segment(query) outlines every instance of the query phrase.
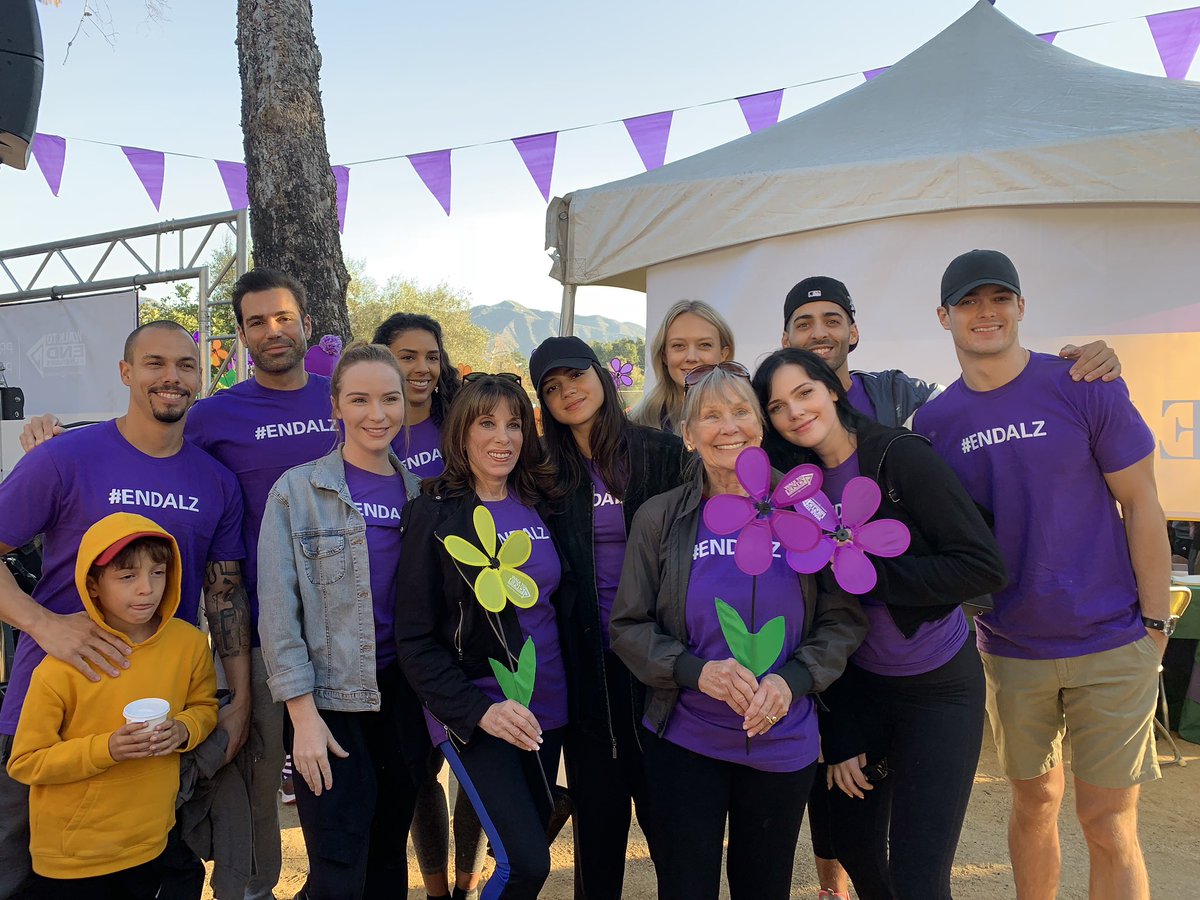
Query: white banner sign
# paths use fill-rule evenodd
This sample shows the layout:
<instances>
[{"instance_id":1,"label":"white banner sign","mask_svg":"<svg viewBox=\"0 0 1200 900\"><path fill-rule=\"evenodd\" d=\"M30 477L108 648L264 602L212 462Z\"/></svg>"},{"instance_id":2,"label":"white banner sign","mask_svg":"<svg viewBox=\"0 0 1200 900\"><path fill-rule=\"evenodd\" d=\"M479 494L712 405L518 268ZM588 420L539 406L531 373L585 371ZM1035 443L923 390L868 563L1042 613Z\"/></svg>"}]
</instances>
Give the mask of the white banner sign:
<instances>
[{"instance_id":1,"label":"white banner sign","mask_svg":"<svg viewBox=\"0 0 1200 900\"><path fill-rule=\"evenodd\" d=\"M137 292L130 291L0 306L0 363L4 364L7 383L24 391L26 416L46 412L70 415L105 411L115 415L127 409L129 391L120 381L118 364L126 337L137 325Z\"/></svg>"}]
</instances>

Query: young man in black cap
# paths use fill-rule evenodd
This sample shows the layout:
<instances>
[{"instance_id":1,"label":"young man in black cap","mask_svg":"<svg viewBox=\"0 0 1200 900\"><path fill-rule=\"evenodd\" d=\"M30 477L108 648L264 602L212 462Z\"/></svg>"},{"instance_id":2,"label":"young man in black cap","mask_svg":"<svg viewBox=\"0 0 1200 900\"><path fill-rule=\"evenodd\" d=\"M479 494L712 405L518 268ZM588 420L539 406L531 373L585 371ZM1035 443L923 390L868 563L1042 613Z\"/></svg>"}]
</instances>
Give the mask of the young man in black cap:
<instances>
[{"instance_id":1,"label":"young man in black cap","mask_svg":"<svg viewBox=\"0 0 1200 900\"><path fill-rule=\"evenodd\" d=\"M916 379L899 370L875 372L851 371L848 365L848 356L860 342L854 304L844 283L828 276L814 276L802 280L789 291L784 302L784 325L781 346L810 350L824 358L839 376L854 408L882 424L892 426L904 425L916 410L941 390L941 386ZM1104 341L1096 341L1079 348L1069 344L1059 351L1059 356L1076 360L1070 375L1075 381L1113 380L1120 375L1120 362Z\"/></svg>"},{"instance_id":2,"label":"young man in black cap","mask_svg":"<svg viewBox=\"0 0 1200 900\"><path fill-rule=\"evenodd\" d=\"M987 687L987 706L1000 763L1013 788L1009 844L1018 898L1054 897L1059 877L1058 811L1066 788L1061 744L1070 733L1076 811L1089 849L1091 898L1150 898L1149 886L1137 832L1138 786L1159 776L1153 729L1160 657L1175 623L1169 612L1170 551L1154 478L1155 438L1133 405L1123 381L1074 385L1064 360L1022 348L1018 329L1026 306L1016 269L1006 255L995 250L974 250L952 260L943 277L939 320L952 337L963 375L917 414L914 424L953 469L974 501L993 514L995 534L1009 571L1009 585L994 595L994 608L975 618Z\"/></svg>"}]
</instances>

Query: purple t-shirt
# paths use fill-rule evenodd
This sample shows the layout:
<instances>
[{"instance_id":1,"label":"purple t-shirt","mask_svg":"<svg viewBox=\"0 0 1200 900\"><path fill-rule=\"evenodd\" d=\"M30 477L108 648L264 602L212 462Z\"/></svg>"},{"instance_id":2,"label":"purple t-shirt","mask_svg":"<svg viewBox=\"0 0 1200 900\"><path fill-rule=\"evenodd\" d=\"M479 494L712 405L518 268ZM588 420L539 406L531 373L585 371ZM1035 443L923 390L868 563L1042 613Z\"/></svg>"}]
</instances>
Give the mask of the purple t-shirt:
<instances>
[{"instance_id":1,"label":"purple t-shirt","mask_svg":"<svg viewBox=\"0 0 1200 900\"><path fill-rule=\"evenodd\" d=\"M890 676L909 676L927 673L947 663L962 648L968 637L969 627L961 607L956 607L951 614L939 620L921 623L911 638L906 638L897 626L884 602L870 597L861 597L860 601L869 625L865 639L850 658L857 666L875 674ZM840 512L842 494L847 484L861 474L857 454L853 453L847 460L837 467L825 470L822 489ZM876 567L882 563L872 559Z\"/></svg>"},{"instance_id":2,"label":"purple t-shirt","mask_svg":"<svg viewBox=\"0 0 1200 900\"><path fill-rule=\"evenodd\" d=\"M1112 649L1143 637L1135 580L1124 528L1103 476L1130 466L1154 451L1154 437L1132 403L1123 381L1076 383L1069 377L1070 361L1033 352L1025 369L1008 384L984 393L971 390L960 379L918 411L914 425L956 472L972 499L993 512L995 534L1009 570L1009 585L994 596L995 608L975 618L980 650L996 655L1028 659L1066 658Z\"/></svg>"},{"instance_id":3,"label":"purple t-shirt","mask_svg":"<svg viewBox=\"0 0 1200 900\"><path fill-rule=\"evenodd\" d=\"M496 522L498 548L510 533L517 530L524 530L531 537L532 551L529 560L518 568L533 579L538 585L538 601L528 609L516 608L517 616L523 637L532 638L536 652L536 676L533 696L529 707L544 730L563 727L568 721L565 668L560 647L556 610L550 600L561 582L561 564L549 532L536 510L524 505L512 495L504 500L484 503ZM498 702L506 699L493 676L475 682L487 695ZM509 647L514 656L520 653L521 647Z\"/></svg>"},{"instance_id":4,"label":"purple t-shirt","mask_svg":"<svg viewBox=\"0 0 1200 900\"><path fill-rule=\"evenodd\" d=\"M847 398L853 408L874 421L878 419L877 413L871 400L863 387L861 379L851 375L851 386L847 393Z\"/></svg>"},{"instance_id":5,"label":"purple t-shirt","mask_svg":"<svg viewBox=\"0 0 1200 900\"><path fill-rule=\"evenodd\" d=\"M206 562L244 559L241 535L242 499L233 473L186 440L178 453L165 459L146 455L126 441L113 420L66 433L38 447L22 458L0 485L0 542L17 547L43 532L43 577L34 590L34 600L59 615L79 612L84 608L75 583L76 554L85 531L99 520L115 512L130 512L150 518L175 537L182 557L181 601L175 617L196 625ZM33 640L24 635L19 642L0 719L0 733L13 735L33 669L45 654Z\"/></svg>"},{"instance_id":6,"label":"purple t-shirt","mask_svg":"<svg viewBox=\"0 0 1200 900\"><path fill-rule=\"evenodd\" d=\"M257 549L262 520L270 490L284 471L328 454L339 441L332 420L330 379L310 372L305 386L292 392L265 388L250 378L197 403L187 416L185 436L234 473L241 488L245 509L242 532L247 555L242 574L251 609L253 645L258 646Z\"/></svg>"},{"instance_id":7,"label":"purple t-shirt","mask_svg":"<svg viewBox=\"0 0 1200 900\"><path fill-rule=\"evenodd\" d=\"M392 447L406 469L421 478L431 478L440 475L445 467L441 449L441 437L439 428L432 418L428 418L422 422L410 428L402 428L392 443Z\"/></svg>"},{"instance_id":8,"label":"purple t-shirt","mask_svg":"<svg viewBox=\"0 0 1200 900\"><path fill-rule=\"evenodd\" d=\"M597 466L589 461L587 466L592 480L593 490L594 528L593 550L602 644L606 651L610 646L609 627L612 609L624 560L627 536L626 532L623 502L610 493Z\"/></svg>"},{"instance_id":9,"label":"purple t-shirt","mask_svg":"<svg viewBox=\"0 0 1200 900\"><path fill-rule=\"evenodd\" d=\"M733 656L717 619L715 599L719 598L736 610L752 633L778 615L785 618L785 637L781 653L765 674L780 670L801 642L805 604L797 574L787 564L777 546L773 563L766 573L757 577L753 622L751 617L752 577L738 570L734 560L736 536L717 536L703 523L702 508L686 599L685 616L689 651L704 661L720 661ZM699 754L769 772L794 772L807 766L818 758L817 724L811 695L794 698L789 713L765 733L751 739L749 752L742 717L726 704L696 690L682 689L663 736L669 741ZM648 721L643 722L649 729L655 727Z\"/></svg>"},{"instance_id":10,"label":"purple t-shirt","mask_svg":"<svg viewBox=\"0 0 1200 900\"><path fill-rule=\"evenodd\" d=\"M348 490L355 506L365 519L372 600L375 625L375 656L377 669L382 669L398 659L394 636L394 624L402 533L400 527L401 514L407 498L403 477L398 471L388 476L359 469L343 459Z\"/></svg>"}]
</instances>

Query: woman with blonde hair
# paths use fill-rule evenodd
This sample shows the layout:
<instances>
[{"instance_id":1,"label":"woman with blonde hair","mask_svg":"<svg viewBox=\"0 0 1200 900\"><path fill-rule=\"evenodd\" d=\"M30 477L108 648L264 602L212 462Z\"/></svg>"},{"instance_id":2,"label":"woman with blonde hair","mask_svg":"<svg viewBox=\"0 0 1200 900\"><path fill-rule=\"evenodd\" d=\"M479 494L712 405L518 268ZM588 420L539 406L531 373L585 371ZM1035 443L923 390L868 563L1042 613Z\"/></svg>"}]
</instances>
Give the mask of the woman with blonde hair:
<instances>
[{"instance_id":1,"label":"woman with blonde hair","mask_svg":"<svg viewBox=\"0 0 1200 900\"><path fill-rule=\"evenodd\" d=\"M688 371L702 365L713 365L731 359L734 353L734 339L730 326L714 308L702 300L684 300L677 301L668 310L651 343L647 363L655 369L656 382L630 414L630 420L637 424L673 432L680 422L684 395L684 379Z\"/></svg>"}]
</instances>

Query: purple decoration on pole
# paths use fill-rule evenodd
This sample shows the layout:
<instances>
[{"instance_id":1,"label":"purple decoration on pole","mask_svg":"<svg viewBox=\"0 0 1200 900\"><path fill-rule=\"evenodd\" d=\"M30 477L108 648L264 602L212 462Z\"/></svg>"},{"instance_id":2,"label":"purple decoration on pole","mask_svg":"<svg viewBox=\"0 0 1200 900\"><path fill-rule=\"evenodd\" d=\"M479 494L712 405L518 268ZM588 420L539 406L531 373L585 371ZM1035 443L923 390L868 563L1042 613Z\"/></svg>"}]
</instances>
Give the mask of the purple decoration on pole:
<instances>
[{"instance_id":1,"label":"purple decoration on pole","mask_svg":"<svg viewBox=\"0 0 1200 900\"><path fill-rule=\"evenodd\" d=\"M318 343L309 348L305 356L304 367L305 371L311 373L329 377L336 366L338 359L343 348L341 338L336 335L324 335Z\"/></svg>"},{"instance_id":2,"label":"purple decoration on pole","mask_svg":"<svg viewBox=\"0 0 1200 900\"><path fill-rule=\"evenodd\" d=\"M771 469L767 454L759 447L747 447L736 457L735 470L739 482L749 495L723 494L712 497L705 505L704 522L713 533L725 535L739 530L734 556L735 563L744 574L761 575L769 569L773 556L773 542L777 539L788 552L805 553L816 547L821 539L821 530L813 519L786 508L817 492L820 486L820 470L810 465L797 467L787 474L772 493L770 487Z\"/></svg>"},{"instance_id":3,"label":"purple decoration on pole","mask_svg":"<svg viewBox=\"0 0 1200 900\"><path fill-rule=\"evenodd\" d=\"M513 143L544 199L548 202L556 151L557 131L521 137L513 139Z\"/></svg>"},{"instance_id":4,"label":"purple decoration on pole","mask_svg":"<svg viewBox=\"0 0 1200 900\"><path fill-rule=\"evenodd\" d=\"M66 139L60 136L39 133L35 133L31 146L32 154L36 160L54 196L58 197L65 163Z\"/></svg>"},{"instance_id":5,"label":"purple decoration on pole","mask_svg":"<svg viewBox=\"0 0 1200 900\"><path fill-rule=\"evenodd\" d=\"M622 120L647 171L660 167L664 164L666 151L673 114L672 110L663 112Z\"/></svg>"},{"instance_id":6,"label":"purple decoration on pole","mask_svg":"<svg viewBox=\"0 0 1200 900\"><path fill-rule=\"evenodd\" d=\"M344 232L349 187L350 171L347 166L333 166L332 170L335 182L338 224L339 233Z\"/></svg>"},{"instance_id":7,"label":"purple decoration on pole","mask_svg":"<svg viewBox=\"0 0 1200 900\"><path fill-rule=\"evenodd\" d=\"M214 160L218 169L227 193L231 210L248 209L247 173L246 166L242 163L232 161Z\"/></svg>"},{"instance_id":8,"label":"purple decoration on pole","mask_svg":"<svg viewBox=\"0 0 1200 900\"><path fill-rule=\"evenodd\" d=\"M1190 69L1200 43L1200 8L1191 8L1147 16L1146 18L1167 77L1174 79L1184 79Z\"/></svg>"},{"instance_id":9,"label":"purple decoration on pole","mask_svg":"<svg viewBox=\"0 0 1200 900\"><path fill-rule=\"evenodd\" d=\"M1053 44L1059 32L1057 31L1053 31L1044 33L1036 35L1048 44Z\"/></svg>"},{"instance_id":10,"label":"purple decoration on pole","mask_svg":"<svg viewBox=\"0 0 1200 900\"><path fill-rule=\"evenodd\" d=\"M879 508L881 493L877 484L869 478L858 475L849 482L843 492L840 516L827 496L822 491L805 498L797 508L800 513L811 518L825 532L814 549L797 553L790 550L787 555L788 564L797 571L811 573L818 571L832 559L835 579L844 590L855 595L865 594L874 588L877 582L877 573L866 553L881 557L897 557L910 547L911 536L906 526L895 519L881 519L869 521Z\"/></svg>"},{"instance_id":11,"label":"purple decoration on pole","mask_svg":"<svg viewBox=\"0 0 1200 900\"><path fill-rule=\"evenodd\" d=\"M122 150L151 200L156 209L160 211L165 169L165 154L160 151L122 146Z\"/></svg>"},{"instance_id":12,"label":"purple decoration on pole","mask_svg":"<svg viewBox=\"0 0 1200 900\"><path fill-rule=\"evenodd\" d=\"M625 362L619 358L612 358L609 364L610 370L609 374L613 378L615 386L619 389L623 386L632 386L633 382L631 375L633 368L633 364Z\"/></svg>"},{"instance_id":13,"label":"purple decoration on pole","mask_svg":"<svg viewBox=\"0 0 1200 900\"><path fill-rule=\"evenodd\" d=\"M451 197L451 150L442 150L411 155L407 157L424 184L443 208L446 214L450 215Z\"/></svg>"},{"instance_id":14,"label":"purple decoration on pole","mask_svg":"<svg viewBox=\"0 0 1200 900\"><path fill-rule=\"evenodd\" d=\"M891 67L888 66L863 71L864 78L869 82L885 72Z\"/></svg>"},{"instance_id":15,"label":"purple decoration on pole","mask_svg":"<svg viewBox=\"0 0 1200 900\"><path fill-rule=\"evenodd\" d=\"M777 124L783 95L783 89L769 91L737 98L740 107L751 133L770 127Z\"/></svg>"}]
</instances>

